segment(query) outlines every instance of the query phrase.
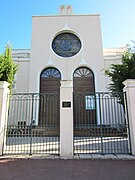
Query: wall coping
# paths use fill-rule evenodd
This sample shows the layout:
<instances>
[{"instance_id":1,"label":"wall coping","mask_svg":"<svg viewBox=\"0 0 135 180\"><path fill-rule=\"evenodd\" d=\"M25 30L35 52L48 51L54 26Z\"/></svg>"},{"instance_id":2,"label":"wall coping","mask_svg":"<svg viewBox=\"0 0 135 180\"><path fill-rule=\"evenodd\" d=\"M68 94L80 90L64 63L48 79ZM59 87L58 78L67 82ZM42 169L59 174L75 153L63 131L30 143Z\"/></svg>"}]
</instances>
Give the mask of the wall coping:
<instances>
[{"instance_id":1,"label":"wall coping","mask_svg":"<svg viewBox=\"0 0 135 180\"><path fill-rule=\"evenodd\" d=\"M131 88L135 88L135 79L128 79L126 80L122 83L126 86L124 88L130 87Z\"/></svg>"},{"instance_id":2,"label":"wall coping","mask_svg":"<svg viewBox=\"0 0 135 180\"><path fill-rule=\"evenodd\" d=\"M8 87L10 84L6 81L0 81L0 89L8 88Z\"/></svg>"}]
</instances>

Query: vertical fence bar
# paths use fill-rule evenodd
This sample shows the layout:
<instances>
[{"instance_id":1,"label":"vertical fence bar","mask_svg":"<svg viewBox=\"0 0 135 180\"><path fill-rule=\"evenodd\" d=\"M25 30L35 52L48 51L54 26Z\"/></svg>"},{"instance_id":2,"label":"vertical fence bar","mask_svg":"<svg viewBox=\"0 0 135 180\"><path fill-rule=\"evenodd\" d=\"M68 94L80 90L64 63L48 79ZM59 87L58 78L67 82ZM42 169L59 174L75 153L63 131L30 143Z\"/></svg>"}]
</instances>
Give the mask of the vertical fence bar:
<instances>
[{"instance_id":1,"label":"vertical fence bar","mask_svg":"<svg viewBox=\"0 0 135 180\"><path fill-rule=\"evenodd\" d=\"M30 154L28 155L32 155L32 138L33 134L32 130L33 124L33 110L34 106L33 108L34 102L34 94L32 94L32 103L31 114L31 118L30 131Z\"/></svg>"},{"instance_id":2,"label":"vertical fence bar","mask_svg":"<svg viewBox=\"0 0 135 180\"><path fill-rule=\"evenodd\" d=\"M100 97L101 99L101 94L99 92L98 96L99 94L99 107L100 121L100 127L101 141L101 154L103 154L103 139L102 134L103 136L102 131L102 120L101 107L101 101ZM102 93L102 97L103 99L103 95Z\"/></svg>"},{"instance_id":3,"label":"vertical fence bar","mask_svg":"<svg viewBox=\"0 0 135 180\"><path fill-rule=\"evenodd\" d=\"M128 137L129 141L129 147L130 145L128 152L129 150L129 154L132 154L131 143L131 137L130 133L129 120L128 108L127 99L127 95L125 91L124 93L125 101L125 105L124 106L126 115L127 123L126 122L128 129L128 133L129 139ZM126 108L125 106L126 104Z\"/></svg>"}]
</instances>

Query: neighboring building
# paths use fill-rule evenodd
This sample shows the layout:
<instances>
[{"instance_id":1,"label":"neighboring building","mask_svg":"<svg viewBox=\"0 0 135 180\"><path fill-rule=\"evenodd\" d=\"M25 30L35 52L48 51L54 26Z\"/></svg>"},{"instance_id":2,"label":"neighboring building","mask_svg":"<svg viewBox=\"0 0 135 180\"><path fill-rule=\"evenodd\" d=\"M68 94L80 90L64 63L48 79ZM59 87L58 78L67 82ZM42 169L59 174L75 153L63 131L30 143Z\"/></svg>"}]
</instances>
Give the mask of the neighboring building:
<instances>
[{"instance_id":1,"label":"neighboring building","mask_svg":"<svg viewBox=\"0 0 135 180\"><path fill-rule=\"evenodd\" d=\"M29 76L30 60L30 50L28 49L13 49L12 52L12 57L16 64L18 64L18 68L19 67L16 75L15 76L15 81L13 87L13 91L14 93L18 93L29 92Z\"/></svg>"}]
</instances>

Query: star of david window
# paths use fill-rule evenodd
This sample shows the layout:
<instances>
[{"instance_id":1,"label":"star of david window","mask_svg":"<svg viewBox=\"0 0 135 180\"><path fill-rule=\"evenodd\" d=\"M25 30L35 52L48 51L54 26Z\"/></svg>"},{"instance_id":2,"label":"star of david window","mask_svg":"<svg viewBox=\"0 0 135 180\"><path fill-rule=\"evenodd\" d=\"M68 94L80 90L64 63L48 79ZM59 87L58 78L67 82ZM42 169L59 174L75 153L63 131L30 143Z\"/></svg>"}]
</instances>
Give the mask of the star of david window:
<instances>
[{"instance_id":1,"label":"star of david window","mask_svg":"<svg viewBox=\"0 0 135 180\"><path fill-rule=\"evenodd\" d=\"M58 55L62 57L71 57L77 54L80 50L82 45L81 46L81 42L79 38L75 35L71 33L67 32L63 33L62 33L56 36L53 41L52 44L52 48L54 52Z\"/></svg>"}]
</instances>

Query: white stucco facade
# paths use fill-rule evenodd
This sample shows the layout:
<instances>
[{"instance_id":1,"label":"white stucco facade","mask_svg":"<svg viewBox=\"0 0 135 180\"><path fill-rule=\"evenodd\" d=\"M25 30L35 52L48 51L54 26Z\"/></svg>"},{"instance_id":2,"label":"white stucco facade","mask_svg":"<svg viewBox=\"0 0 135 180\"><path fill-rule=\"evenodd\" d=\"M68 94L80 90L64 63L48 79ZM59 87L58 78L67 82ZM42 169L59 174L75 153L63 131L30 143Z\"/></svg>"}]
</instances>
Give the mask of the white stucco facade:
<instances>
[{"instance_id":1,"label":"white stucco facade","mask_svg":"<svg viewBox=\"0 0 135 180\"><path fill-rule=\"evenodd\" d=\"M62 76L62 80L73 80L73 73L75 69L81 66L85 66L90 68L94 73L95 77L96 91L105 91L105 79L103 74L101 71L104 67L103 51L102 46L102 42L100 24L100 15L85 15L81 16L69 15L70 16L64 15L58 16L34 16L32 22L33 22L32 29L32 36L31 59L30 63L29 84L29 92L39 92L39 86L40 74L42 70L48 67L53 67L57 68L60 72ZM54 38L57 34L62 32L71 32L79 37L81 41L82 45L80 52L76 55L70 58L63 58L55 54L52 49L51 45Z\"/></svg>"},{"instance_id":2,"label":"white stucco facade","mask_svg":"<svg viewBox=\"0 0 135 180\"><path fill-rule=\"evenodd\" d=\"M126 48L119 48L103 49L102 44L102 38L100 20L100 15L96 14L92 15L72 15L73 10L71 6L60 6L60 15L50 16L32 16L32 38L31 49L17 49L13 50L13 60L20 66L15 79L15 83L14 92L21 93L29 92L40 93L40 75L43 70L49 67L57 68L61 74L61 80L73 80L73 74L75 70L79 67L86 67L90 69L94 73L95 87L95 91L107 91L108 84L110 82L108 78L104 76L103 69L108 67L111 63L120 63L121 57L121 53L123 53ZM53 51L52 47L52 43L55 37L64 32L71 33L75 35L80 39L81 43L81 49L77 54L72 57L63 57L59 56Z\"/></svg>"}]
</instances>

